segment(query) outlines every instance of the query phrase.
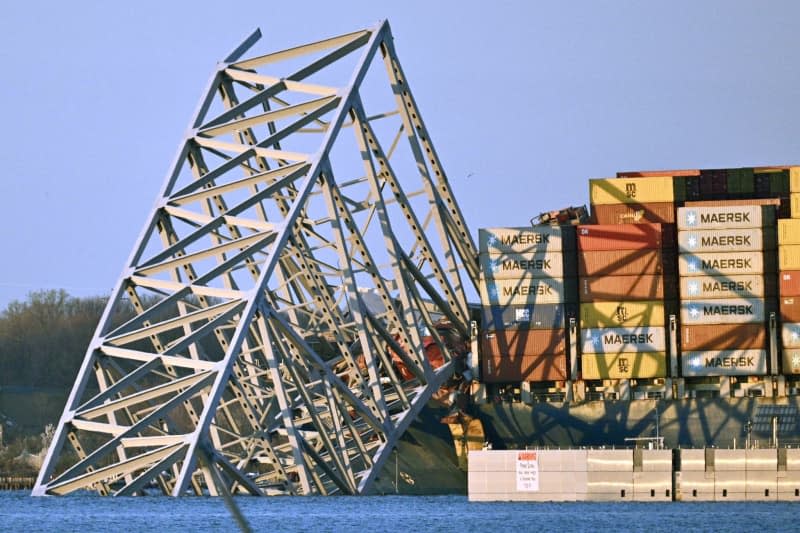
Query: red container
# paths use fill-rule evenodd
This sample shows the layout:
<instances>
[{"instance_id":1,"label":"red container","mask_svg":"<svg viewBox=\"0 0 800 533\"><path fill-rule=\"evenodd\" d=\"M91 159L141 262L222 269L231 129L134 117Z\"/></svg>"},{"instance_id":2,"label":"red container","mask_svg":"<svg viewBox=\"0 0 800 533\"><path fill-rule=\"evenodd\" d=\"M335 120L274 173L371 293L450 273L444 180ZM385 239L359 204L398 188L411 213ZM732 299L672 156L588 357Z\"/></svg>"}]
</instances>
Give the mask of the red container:
<instances>
[{"instance_id":1,"label":"red container","mask_svg":"<svg viewBox=\"0 0 800 533\"><path fill-rule=\"evenodd\" d=\"M752 323L750 324L727 324L705 325L682 325L680 342L681 350L686 351L718 350L766 349L767 337L765 323Z\"/></svg>"},{"instance_id":2,"label":"red container","mask_svg":"<svg viewBox=\"0 0 800 533\"><path fill-rule=\"evenodd\" d=\"M641 224L593 225L578 225L578 250L632 250L666 248L675 247L675 228L674 224L642 223Z\"/></svg>"},{"instance_id":3,"label":"red container","mask_svg":"<svg viewBox=\"0 0 800 533\"><path fill-rule=\"evenodd\" d=\"M635 171L617 172L616 176L619 178L630 177L641 177L680 176L699 176L701 171L697 169L683 169L681 170L668 170L646 171Z\"/></svg>"},{"instance_id":4,"label":"red container","mask_svg":"<svg viewBox=\"0 0 800 533\"><path fill-rule=\"evenodd\" d=\"M800 271L782 271L778 273L779 281L780 297L800 296Z\"/></svg>"},{"instance_id":5,"label":"red container","mask_svg":"<svg viewBox=\"0 0 800 533\"><path fill-rule=\"evenodd\" d=\"M659 203L619 204L591 205L592 219L596 224L623 224L648 222L653 223L675 223L675 205L671 202L661 202Z\"/></svg>"},{"instance_id":6,"label":"red container","mask_svg":"<svg viewBox=\"0 0 800 533\"><path fill-rule=\"evenodd\" d=\"M644 274L636 276L618 276L584 277L579 279L579 302L608 301L624 301L673 299L677 299L677 280L674 276L666 277L659 275L648 275Z\"/></svg>"},{"instance_id":7,"label":"red container","mask_svg":"<svg viewBox=\"0 0 800 533\"><path fill-rule=\"evenodd\" d=\"M780 297L780 311L781 321L787 323L796 323L800 322L800 297Z\"/></svg>"},{"instance_id":8,"label":"red container","mask_svg":"<svg viewBox=\"0 0 800 533\"><path fill-rule=\"evenodd\" d=\"M482 362L482 381L489 383L506 383L552 381L563 381L567 379L567 354L545 354L539 355L508 357L498 357L484 358Z\"/></svg>"},{"instance_id":9,"label":"red container","mask_svg":"<svg viewBox=\"0 0 800 533\"><path fill-rule=\"evenodd\" d=\"M481 335L482 356L485 358L530 356L546 354L560 354L566 352L566 328L537 330L527 329L484 331Z\"/></svg>"},{"instance_id":10,"label":"red container","mask_svg":"<svg viewBox=\"0 0 800 533\"><path fill-rule=\"evenodd\" d=\"M658 249L592 251L578 251L578 275L582 277L591 276L619 276L649 274L655 275L659 274L672 275L676 274L676 255L674 250L670 248L658 248Z\"/></svg>"}]
</instances>

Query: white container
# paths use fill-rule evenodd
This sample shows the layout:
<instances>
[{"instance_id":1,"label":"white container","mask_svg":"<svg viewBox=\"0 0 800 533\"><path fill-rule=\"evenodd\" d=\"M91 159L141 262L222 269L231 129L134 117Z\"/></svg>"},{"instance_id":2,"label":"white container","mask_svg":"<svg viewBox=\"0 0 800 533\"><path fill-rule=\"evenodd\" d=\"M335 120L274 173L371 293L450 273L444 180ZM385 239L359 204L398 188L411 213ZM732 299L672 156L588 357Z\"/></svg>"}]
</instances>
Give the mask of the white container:
<instances>
[{"instance_id":1,"label":"white container","mask_svg":"<svg viewBox=\"0 0 800 533\"><path fill-rule=\"evenodd\" d=\"M662 352L666 350L666 341L665 328L656 326L646 326L642 327L618 328L589 328L581 331L581 353L615 354L629 352Z\"/></svg>"},{"instance_id":2,"label":"white container","mask_svg":"<svg viewBox=\"0 0 800 533\"><path fill-rule=\"evenodd\" d=\"M752 350L730 350L685 352L681 354L682 374L685 377L710 376L753 375L765 375L767 371L767 350L750 349Z\"/></svg>"},{"instance_id":3,"label":"white container","mask_svg":"<svg viewBox=\"0 0 800 533\"><path fill-rule=\"evenodd\" d=\"M764 267L771 266L770 270L774 272L774 265L765 265L764 252L758 251L754 252L722 252L710 253L682 254L678 256L679 276L721 275L726 276L748 274L762 274L767 271Z\"/></svg>"},{"instance_id":4,"label":"white container","mask_svg":"<svg viewBox=\"0 0 800 533\"><path fill-rule=\"evenodd\" d=\"M692 207L680 207L677 212L677 229L684 230L727 229L758 228L775 225L775 211L774 206L750 205L738 205L736 206L714 206Z\"/></svg>"},{"instance_id":5,"label":"white container","mask_svg":"<svg viewBox=\"0 0 800 533\"><path fill-rule=\"evenodd\" d=\"M730 299L714 299L680 301L680 316L682 323L686 325L699 324L731 324L765 322L765 316L764 299L728 298Z\"/></svg>"},{"instance_id":6,"label":"white container","mask_svg":"<svg viewBox=\"0 0 800 533\"><path fill-rule=\"evenodd\" d=\"M685 300L694 299L758 298L763 298L765 294L765 283L764 276L760 275L705 276L680 277L680 298Z\"/></svg>"}]
</instances>

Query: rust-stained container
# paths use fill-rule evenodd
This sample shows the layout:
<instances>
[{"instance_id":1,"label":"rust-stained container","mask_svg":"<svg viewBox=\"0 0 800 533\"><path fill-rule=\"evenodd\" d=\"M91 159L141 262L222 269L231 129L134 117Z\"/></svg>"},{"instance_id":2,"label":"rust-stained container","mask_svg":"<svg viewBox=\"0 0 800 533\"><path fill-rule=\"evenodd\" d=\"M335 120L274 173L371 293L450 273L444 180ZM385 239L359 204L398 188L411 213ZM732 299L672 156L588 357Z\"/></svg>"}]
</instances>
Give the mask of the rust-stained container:
<instances>
[{"instance_id":1,"label":"rust-stained container","mask_svg":"<svg viewBox=\"0 0 800 533\"><path fill-rule=\"evenodd\" d=\"M713 299L680 301L680 317L682 325L705 324L732 324L755 323L765 323L765 307L763 299L747 298L730 298L726 299Z\"/></svg>"},{"instance_id":2,"label":"rust-stained container","mask_svg":"<svg viewBox=\"0 0 800 533\"><path fill-rule=\"evenodd\" d=\"M767 351L755 349L741 350L693 351L684 351L681 356L682 375L686 377L709 376L750 375L763 375L767 373Z\"/></svg>"},{"instance_id":3,"label":"rust-stained container","mask_svg":"<svg viewBox=\"0 0 800 533\"><path fill-rule=\"evenodd\" d=\"M800 297L781 297L779 302L780 308L780 316L782 322L800 322Z\"/></svg>"},{"instance_id":4,"label":"rust-stained container","mask_svg":"<svg viewBox=\"0 0 800 533\"><path fill-rule=\"evenodd\" d=\"M629 352L666 352L666 341L665 326L644 326L642 327L620 328L586 328L581 330L581 354L595 353L614 354Z\"/></svg>"},{"instance_id":5,"label":"rust-stained container","mask_svg":"<svg viewBox=\"0 0 800 533\"><path fill-rule=\"evenodd\" d=\"M688 254L679 254L678 259L679 276L691 276L718 275L727 276L749 274L773 274L776 270L775 253L754 252L727 252Z\"/></svg>"},{"instance_id":6,"label":"rust-stained container","mask_svg":"<svg viewBox=\"0 0 800 533\"><path fill-rule=\"evenodd\" d=\"M589 179L590 195L590 203L594 205L629 203L670 203L674 201L673 179L670 175L660 177L632 178L613 178Z\"/></svg>"},{"instance_id":7,"label":"rust-stained container","mask_svg":"<svg viewBox=\"0 0 800 533\"><path fill-rule=\"evenodd\" d=\"M790 204L790 215L792 219L796 219L800 218L800 193L796 192L791 193L789 198Z\"/></svg>"},{"instance_id":8,"label":"rust-stained container","mask_svg":"<svg viewBox=\"0 0 800 533\"><path fill-rule=\"evenodd\" d=\"M696 299L758 298L773 297L776 293L776 281L774 275L747 275L709 276L701 276L681 277L680 282L680 298L685 300Z\"/></svg>"},{"instance_id":9,"label":"rust-stained container","mask_svg":"<svg viewBox=\"0 0 800 533\"><path fill-rule=\"evenodd\" d=\"M796 296L800 296L800 270L795 270L791 271L783 271L779 273L780 293L781 297Z\"/></svg>"},{"instance_id":10,"label":"rust-stained container","mask_svg":"<svg viewBox=\"0 0 800 533\"><path fill-rule=\"evenodd\" d=\"M565 253L559 252L551 252L520 254L515 253L499 254L480 254L479 258L482 275L487 278L498 279L539 278L552 278L575 277L577 273L576 268L576 256L574 252Z\"/></svg>"},{"instance_id":11,"label":"rust-stained container","mask_svg":"<svg viewBox=\"0 0 800 533\"><path fill-rule=\"evenodd\" d=\"M581 358L581 375L584 380L619 379L644 379L666 377L667 367L665 352L629 352L631 353L607 354L584 354Z\"/></svg>"},{"instance_id":12,"label":"rust-stained container","mask_svg":"<svg viewBox=\"0 0 800 533\"><path fill-rule=\"evenodd\" d=\"M551 381L562 381L567 379L567 354L544 354L542 355L527 355L511 357L491 357L482 359L482 378L485 383L509 383Z\"/></svg>"},{"instance_id":13,"label":"rust-stained container","mask_svg":"<svg viewBox=\"0 0 800 533\"><path fill-rule=\"evenodd\" d=\"M796 374L800 374L800 349L788 349L782 351L782 373L787 375Z\"/></svg>"},{"instance_id":14,"label":"rust-stained container","mask_svg":"<svg viewBox=\"0 0 800 533\"><path fill-rule=\"evenodd\" d=\"M796 218L789 219L782 219L778 220L778 236L777 238L779 246L788 245L800 245L800 219Z\"/></svg>"},{"instance_id":15,"label":"rust-stained container","mask_svg":"<svg viewBox=\"0 0 800 533\"><path fill-rule=\"evenodd\" d=\"M655 300L653 301L627 301L580 303L580 329L595 328L620 327L665 326L665 300Z\"/></svg>"},{"instance_id":16,"label":"rust-stained container","mask_svg":"<svg viewBox=\"0 0 800 533\"><path fill-rule=\"evenodd\" d=\"M678 231L678 249L680 253L698 253L771 250L776 249L775 232L774 228L748 228L743 229L697 230L686 230Z\"/></svg>"},{"instance_id":17,"label":"rust-stained container","mask_svg":"<svg viewBox=\"0 0 800 533\"><path fill-rule=\"evenodd\" d=\"M779 260L779 268L781 271L788 270L800 270L800 245L781 245L778 250Z\"/></svg>"},{"instance_id":18,"label":"rust-stained container","mask_svg":"<svg viewBox=\"0 0 800 533\"><path fill-rule=\"evenodd\" d=\"M728 206L680 207L677 211L677 230L712 230L759 228L775 225L776 208L770 206L746 205Z\"/></svg>"},{"instance_id":19,"label":"rust-stained container","mask_svg":"<svg viewBox=\"0 0 800 533\"><path fill-rule=\"evenodd\" d=\"M767 349L767 332L765 323L752 323L750 324L725 324L703 325L681 325L680 343L682 351L726 350L737 349Z\"/></svg>"},{"instance_id":20,"label":"rust-stained container","mask_svg":"<svg viewBox=\"0 0 800 533\"><path fill-rule=\"evenodd\" d=\"M653 248L655 249L586 251L582 250L577 252L578 262L578 275L582 277L591 276L620 276L643 275L676 275L676 254L673 248Z\"/></svg>"},{"instance_id":21,"label":"rust-stained container","mask_svg":"<svg viewBox=\"0 0 800 533\"><path fill-rule=\"evenodd\" d=\"M544 354L555 354L566 353L566 329L527 329L507 330L485 331L481 333L481 345L483 357L501 357L534 356Z\"/></svg>"},{"instance_id":22,"label":"rust-stained container","mask_svg":"<svg viewBox=\"0 0 800 533\"><path fill-rule=\"evenodd\" d=\"M677 299L677 279L672 276L667 277L660 275L643 275L634 276L618 276L584 277L579 279L579 301L583 302L604 301L638 300Z\"/></svg>"},{"instance_id":23,"label":"rust-stained container","mask_svg":"<svg viewBox=\"0 0 800 533\"><path fill-rule=\"evenodd\" d=\"M582 251L601 250L629 250L650 249L674 246L675 241L674 232L674 225L668 224L642 223L638 224L630 224L580 225L577 230L578 249Z\"/></svg>"},{"instance_id":24,"label":"rust-stained container","mask_svg":"<svg viewBox=\"0 0 800 533\"><path fill-rule=\"evenodd\" d=\"M782 346L785 348L800 348L800 323L794 323L796 322L788 323L784 322L781 327L782 333Z\"/></svg>"},{"instance_id":25,"label":"rust-stained container","mask_svg":"<svg viewBox=\"0 0 800 533\"><path fill-rule=\"evenodd\" d=\"M594 221L598 224L617 224L642 223L646 222L655 223L675 223L675 205L671 202L662 202L660 203L649 203L605 204L591 205L592 216Z\"/></svg>"},{"instance_id":26,"label":"rust-stained container","mask_svg":"<svg viewBox=\"0 0 800 533\"><path fill-rule=\"evenodd\" d=\"M575 226L551 226L543 225L539 226L501 228L487 228L479 229L479 252L484 253L536 253L575 250Z\"/></svg>"},{"instance_id":27,"label":"rust-stained container","mask_svg":"<svg viewBox=\"0 0 800 533\"><path fill-rule=\"evenodd\" d=\"M503 279L497 280L481 278L479 282L481 301L482 305L497 306L539 304L572 303L577 302L577 278L536 278L526 277L517 279Z\"/></svg>"},{"instance_id":28,"label":"rust-stained container","mask_svg":"<svg viewBox=\"0 0 800 533\"><path fill-rule=\"evenodd\" d=\"M537 305L507 306L503 307L497 306L482 306L483 319L481 330L528 329L562 329L568 327L567 319L577 317L577 304L535 304Z\"/></svg>"}]
</instances>

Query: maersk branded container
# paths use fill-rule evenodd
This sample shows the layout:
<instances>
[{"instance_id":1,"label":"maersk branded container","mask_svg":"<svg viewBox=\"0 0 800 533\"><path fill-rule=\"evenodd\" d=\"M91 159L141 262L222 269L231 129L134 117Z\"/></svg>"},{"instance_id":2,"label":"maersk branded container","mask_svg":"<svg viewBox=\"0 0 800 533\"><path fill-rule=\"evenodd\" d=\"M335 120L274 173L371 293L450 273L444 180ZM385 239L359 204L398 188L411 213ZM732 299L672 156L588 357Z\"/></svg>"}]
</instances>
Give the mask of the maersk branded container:
<instances>
[{"instance_id":1,"label":"maersk branded container","mask_svg":"<svg viewBox=\"0 0 800 533\"><path fill-rule=\"evenodd\" d=\"M800 219L796 218L789 219L782 219L778 220L778 235L777 239L780 246L787 245L800 245Z\"/></svg>"},{"instance_id":2,"label":"maersk branded container","mask_svg":"<svg viewBox=\"0 0 800 533\"><path fill-rule=\"evenodd\" d=\"M615 276L585 277L579 278L579 302L637 300L675 299L677 291L677 279L673 276L667 277L660 275L650 275L645 274L636 276Z\"/></svg>"},{"instance_id":3,"label":"maersk branded container","mask_svg":"<svg viewBox=\"0 0 800 533\"><path fill-rule=\"evenodd\" d=\"M577 252L578 262L578 275L582 277L591 276L620 276L643 275L672 275L676 273L675 259L676 255L674 249L668 248L658 248L654 249L586 251L581 250Z\"/></svg>"},{"instance_id":4,"label":"maersk branded container","mask_svg":"<svg viewBox=\"0 0 800 533\"><path fill-rule=\"evenodd\" d=\"M535 253L559 251L575 251L575 226L530 226L528 227L496 228L489 228L479 229L479 252L484 253Z\"/></svg>"},{"instance_id":5,"label":"maersk branded container","mask_svg":"<svg viewBox=\"0 0 800 533\"><path fill-rule=\"evenodd\" d=\"M787 270L779 273L780 293L781 297L785 297L800 296L800 270Z\"/></svg>"},{"instance_id":6,"label":"maersk branded container","mask_svg":"<svg viewBox=\"0 0 800 533\"><path fill-rule=\"evenodd\" d=\"M767 345L767 332L765 323L750 323L748 324L681 325L680 334L680 346L683 351L725 350L738 349L765 349Z\"/></svg>"},{"instance_id":7,"label":"maersk branded container","mask_svg":"<svg viewBox=\"0 0 800 533\"><path fill-rule=\"evenodd\" d=\"M774 253L764 253L760 251L753 252L723 252L688 254L679 254L678 259L678 270L680 276L694 276L715 275L728 276L750 274L773 274L776 270L775 257Z\"/></svg>"},{"instance_id":8,"label":"maersk branded container","mask_svg":"<svg viewBox=\"0 0 800 533\"><path fill-rule=\"evenodd\" d=\"M652 301L627 301L580 303L580 329L595 328L652 326L665 326L665 303L668 308L674 307L676 303L662 300Z\"/></svg>"},{"instance_id":9,"label":"maersk branded container","mask_svg":"<svg viewBox=\"0 0 800 533\"><path fill-rule=\"evenodd\" d=\"M592 219L597 224L633 224L649 222L650 223L675 223L675 207L673 202L662 202L660 203L649 203L607 204L591 205Z\"/></svg>"},{"instance_id":10,"label":"maersk branded container","mask_svg":"<svg viewBox=\"0 0 800 533\"><path fill-rule=\"evenodd\" d=\"M800 322L800 297L780 297L780 313L781 321L786 322Z\"/></svg>"},{"instance_id":11,"label":"maersk branded container","mask_svg":"<svg viewBox=\"0 0 800 533\"><path fill-rule=\"evenodd\" d=\"M680 302L680 317L682 325L705 324L732 324L755 323L765 323L765 307L763 299L747 298L727 298L729 299L685 300Z\"/></svg>"},{"instance_id":12,"label":"maersk branded container","mask_svg":"<svg viewBox=\"0 0 800 533\"><path fill-rule=\"evenodd\" d=\"M779 264L779 268L781 271L790 270L800 270L800 245L795 245L782 245L778 247Z\"/></svg>"},{"instance_id":13,"label":"maersk branded container","mask_svg":"<svg viewBox=\"0 0 800 533\"><path fill-rule=\"evenodd\" d=\"M480 254L479 258L482 273L484 277L493 279L538 278L553 278L576 277L576 257L574 252L564 253L558 251L554 252L528 253L524 254L511 253L501 254Z\"/></svg>"},{"instance_id":14,"label":"maersk branded container","mask_svg":"<svg viewBox=\"0 0 800 533\"><path fill-rule=\"evenodd\" d=\"M528 382L549 381L562 381L567 379L567 354L544 354L542 355L527 355L511 357L494 357L484 358L482 362L482 381L489 383L516 383L524 381Z\"/></svg>"},{"instance_id":15,"label":"maersk branded container","mask_svg":"<svg viewBox=\"0 0 800 533\"><path fill-rule=\"evenodd\" d=\"M800 323L790 323L784 322L781 327L782 333L782 346L785 348L800 348Z\"/></svg>"},{"instance_id":16,"label":"maersk branded container","mask_svg":"<svg viewBox=\"0 0 800 533\"><path fill-rule=\"evenodd\" d=\"M743 350L693 351L684 351L681 355L681 362L682 376L687 377L714 376L747 375L765 375L767 371L767 351L755 349Z\"/></svg>"},{"instance_id":17,"label":"maersk branded container","mask_svg":"<svg viewBox=\"0 0 800 533\"><path fill-rule=\"evenodd\" d=\"M628 352L666 352L666 341L665 326L644 326L642 327L616 328L586 328L581 330L581 350L582 354L598 353L603 354L616 354Z\"/></svg>"},{"instance_id":18,"label":"maersk branded container","mask_svg":"<svg viewBox=\"0 0 800 533\"><path fill-rule=\"evenodd\" d=\"M566 329L518 329L516 330L507 330L485 331L481 333L481 352L484 357L514 357L526 355L531 356L546 354L560 354L566 352Z\"/></svg>"},{"instance_id":19,"label":"maersk branded container","mask_svg":"<svg viewBox=\"0 0 800 533\"><path fill-rule=\"evenodd\" d=\"M501 279L497 280L481 278L479 282L481 301L482 305L498 306L538 304L571 303L577 302L577 278L538 278L526 277L517 279Z\"/></svg>"},{"instance_id":20,"label":"maersk branded container","mask_svg":"<svg viewBox=\"0 0 800 533\"><path fill-rule=\"evenodd\" d=\"M631 224L581 225L577 227L577 237L578 249L582 251L593 250L632 250L665 248L674 246L675 240L674 231L674 225L668 224L640 223L642 224Z\"/></svg>"},{"instance_id":21,"label":"maersk branded container","mask_svg":"<svg viewBox=\"0 0 800 533\"><path fill-rule=\"evenodd\" d=\"M590 195L590 203L594 205L631 203L669 203L674 202L675 196L673 186L673 180L671 176L664 176L660 177L632 178L617 178L589 179Z\"/></svg>"},{"instance_id":22,"label":"maersk branded container","mask_svg":"<svg viewBox=\"0 0 800 533\"><path fill-rule=\"evenodd\" d=\"M782 352L782 367L781 369L783 374L800 374L800 349L784 349Z\"/></svg>"},{"instance_id":23,"label":"maersk branded container","mask_svg":"<svg viewBox=\"0 0 800 533\"><path fill-rule=\"evenodd\" d=\"M704 275L700 276L681 277L680 282L680 299L687 299L759 298L776 296L776 281L774 275L744 275L712 276Z\"/></svg>"},{"instance_id":24,"label":"maersk branded container","mask_svg":"<svg viewBox=\"0 0 800 533\"><path fill-rule=\"evenodd\" d=\"M677 210L677 230L743 229L752 228L760 228L774 225L775 221L776 210L770 206L744 205L729 206L682 207Z\"/></svg>"},{"instance_id":25,"label":"maersk branded container","mask_svg":"<svg viewBox=\"0 0 800 533\"><path fill-rule=\"evenodd\" d=\"M680 253L699 253L745 251L775 250L776 245L774 228L748 228L743 229L697 230L683 230L678 232L678 249Z\"/></svg>"},{"instance_id":26,"label":"maersk branded container","mask_svg":"<svg viewBox=\"0 0 800 533\"><path fill-rule=\"evenodd\" d=\"M559 329L568 327L567 319L577 317L577 304L531 304L520 306L515 305L509 306L482 306L483 320L481 326L481 330L522 329Z\"/></svg>"},{"instance_id":27,"label":"maersk branded container","mask_svg":"<svg viewBox=\"0 0 800 533\"><path fill-rule=\"evenodd\" d=\"M607 354L584 354L581 359L581 375L584 380L619 379L644 379L666 377L667 365L665 352L629 352L631 353Z\"/></svg>"}]
</instances>

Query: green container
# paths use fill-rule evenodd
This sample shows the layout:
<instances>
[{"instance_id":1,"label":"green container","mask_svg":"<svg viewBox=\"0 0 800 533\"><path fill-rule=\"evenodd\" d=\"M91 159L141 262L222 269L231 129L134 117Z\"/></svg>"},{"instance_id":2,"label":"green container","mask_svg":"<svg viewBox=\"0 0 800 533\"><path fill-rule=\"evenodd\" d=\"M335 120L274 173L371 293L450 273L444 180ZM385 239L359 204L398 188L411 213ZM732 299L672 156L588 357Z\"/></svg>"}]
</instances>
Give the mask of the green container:
<instances>
[{"instance_id":1,"label":"green container","mask_svg":"<svg viewBox=\"0 0 800 533\"><path fill-rule=\"evenodd\" d=\"M731 195L742 197L752 195L754 192L754 174L752 168L740 168L736 169L728 169L727 188L727 192Z\"/></svg>"},{"instance_id":2,"label":"green container","mask_svg":"<svg viewBox=\"0 0 800 533\"><path fill-rule=\"evenodd\" d=\"M770 185L770 193L778 195L789 195L789 171L786 170L769 173Z\"/></svg>"}]
</instances>

